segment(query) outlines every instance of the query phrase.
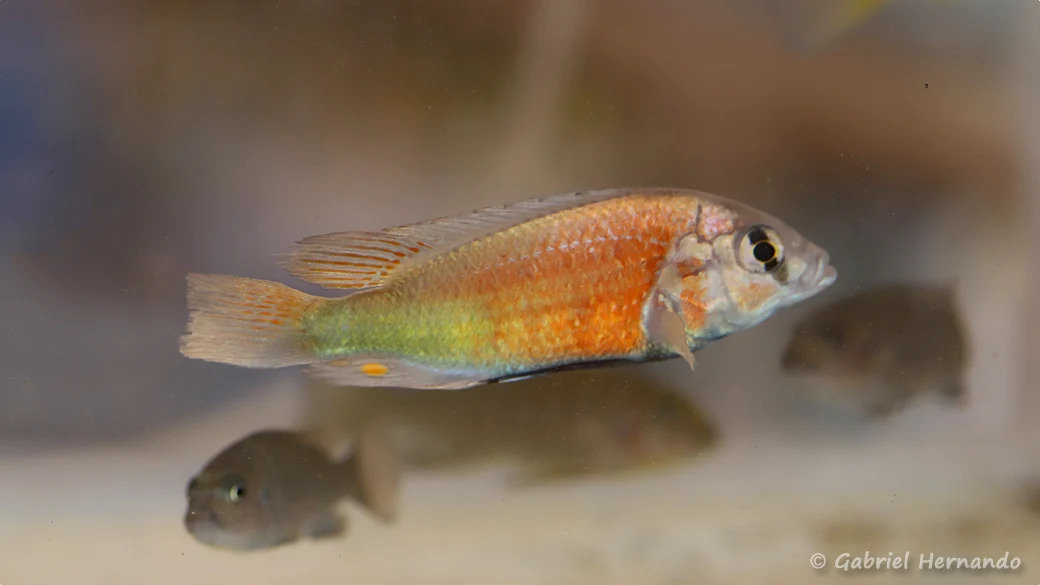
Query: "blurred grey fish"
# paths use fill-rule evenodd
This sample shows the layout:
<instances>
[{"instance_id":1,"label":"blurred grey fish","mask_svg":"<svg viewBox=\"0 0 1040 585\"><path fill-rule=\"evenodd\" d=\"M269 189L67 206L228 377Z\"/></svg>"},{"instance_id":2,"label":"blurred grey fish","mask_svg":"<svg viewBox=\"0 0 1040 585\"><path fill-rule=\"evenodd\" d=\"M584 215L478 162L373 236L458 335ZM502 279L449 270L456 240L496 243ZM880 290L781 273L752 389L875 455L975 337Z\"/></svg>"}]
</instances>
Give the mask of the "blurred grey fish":
<instances>
[{"instance_id":1,"label":"blurred grey fish","mask_svg":"<svg viewBox=\"0 0 1040 585\"><path fill-rule=\"evenodd\" d=\"M961 404L965 398L963 377L968 357L963 329L955 305L953 287L904 284L890 284L842 298L814 312L797 324L787 344L782 360L782 367L787 373L816 379L833 398L857 402L875 416L885 415L903 407L914 396L933 391L950 402Z\"/></svg>"},{"instance_id":2,"label":"blurred grey fish","mask_svg":"<svg viewBox=\"0 0 1040 585\"><path fill-rule=\"evenodd\" d=\"M309 411L303 424L330 434L348 435L374 428L392 438L402 464L421 469L443 469L503 460L520 466L516 484L528 484L600 473L617 473L672 465L692 459L714 447L719 436L716 427L691 401L643 375L633 376L629 367L612 372L574 371L525 380L493 388L466 389L452 392L424 392L420 390L331 386L317 379L308 381Z\"/></svg>"},{"instance_id":3,"label":"blurred grey fish","mask_svg":"<svg viewBox=\"0 0 1040 585\"><path fill-rule=\"evenodd\" d=\"M301 433L277 430L266 430L254 433L232 444L209 461L187 486L188 505L184 520L187 531L201 542L214 548L238 551L266 549L290 543L303 538L330 538L345 534L348 520L337 511L337 506L345 497L358 501L377 519L389 524L395 520L399 483L398 471L390 449L386 449L377 436L370 434L359 437L349 457L333 461L324 450Z\"/></svg>"}]
</instances>

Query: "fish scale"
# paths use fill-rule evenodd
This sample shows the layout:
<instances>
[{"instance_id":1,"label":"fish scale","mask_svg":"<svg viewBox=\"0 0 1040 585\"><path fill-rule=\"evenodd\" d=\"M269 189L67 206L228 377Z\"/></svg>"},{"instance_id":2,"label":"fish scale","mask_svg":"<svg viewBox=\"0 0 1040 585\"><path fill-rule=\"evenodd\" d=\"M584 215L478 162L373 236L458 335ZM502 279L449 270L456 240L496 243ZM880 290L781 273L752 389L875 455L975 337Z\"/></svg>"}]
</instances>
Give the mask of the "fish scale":
<instances>
[{"instance_id":1,"label":"fish scale","mask_svg":"<svg viewBox=\"0 0 1040 585\"><path fill-rule=\"evenodd\" d=\"M555 218L578 225L553 237L542 236L537 226L527 226L469 246L385 289L367 292L332 303L316 320L331 324L331 333L316 344L316 350L329 356L349 352L387 352L410 356L422 351L424 357L446 367L474 363L521 369L537 363L561 363L579 358L618 357L645 350L647 341L641 330L642 307L667 253L663 242L686 230L693 230L694 208L682 207L679 214L664 202L654 202L644 217L614 211L613 206L631 207L634 203L610 201L567 213L579 216ZM639 270L623 270L627 258L655 257L655 262L642 262ZM591 253L583 241L610 246L609 253ZM635 230L648 236L618 238L611 233ZM510 257L524 257L520 262L502 261L502 250L509 250ZM524 278L524 274L539 273L540 279ZM445 343L431 346L429 338L441 340ZM580 291L571 284L581 283Z\"/></svg>"},{"instance_id":2,"label":"fish scale","mask_svg":"<svg viewBox=\"0 0 1040 585\"><path fill-rule=\"evenodd\" d=\"M502 365L517 371L536 364L554 364L589 358L615 358L645 351L648 339L641 329L642 307L653 286L667 252L666 242L695 227L697 202L679 198L647 201L643 198L632 200L612 200L557 214L551 221L569 224L569 229L554 236L544 234L546 226L535 223L474 243L396 283L407 292L396 297L418 305L433 307L430 321L411 320L414 327L432 331L448 345L467 348L461 352L446 348L445 353L466 353L481 365ZM454 329L455 322L467 324L476 318L481 327ZM618 238L614 233L636 233L641 235ZM413 347L393 348L406 355ZM643 215L635 214L633 207L643 207ZM446 319L437 318L441 312L451 316ZM455 366L446 358L440 363ZM522 300L526 310L518 310ZM500 260L521 257L519 261Z\"/></svg>"}]
</instances>

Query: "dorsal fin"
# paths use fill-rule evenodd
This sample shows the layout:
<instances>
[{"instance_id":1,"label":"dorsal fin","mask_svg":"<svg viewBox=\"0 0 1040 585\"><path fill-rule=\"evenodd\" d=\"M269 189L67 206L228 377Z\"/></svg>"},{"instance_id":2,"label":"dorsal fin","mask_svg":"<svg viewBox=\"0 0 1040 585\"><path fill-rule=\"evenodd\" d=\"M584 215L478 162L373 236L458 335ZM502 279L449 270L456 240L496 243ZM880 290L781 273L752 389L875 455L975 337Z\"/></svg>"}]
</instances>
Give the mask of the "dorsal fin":
<instances>
[{"instance_id":1,"label":"dorsal fin","mask_svg":"<svg viewBox=\"0 0 1040 585\"><path fill-rule=\"evenodd\" d=\"M546 215L617 197L639 193L649 194L682 191L654 189L616 189L563 193L500 206L483 208L467 214L430 220L408 225L393 227L377 232L343 232L307 237L293 245L276 264L299 279L330 289L361 289L381 286L397 272L475 240Z\"/></svg>"}]
</instances>

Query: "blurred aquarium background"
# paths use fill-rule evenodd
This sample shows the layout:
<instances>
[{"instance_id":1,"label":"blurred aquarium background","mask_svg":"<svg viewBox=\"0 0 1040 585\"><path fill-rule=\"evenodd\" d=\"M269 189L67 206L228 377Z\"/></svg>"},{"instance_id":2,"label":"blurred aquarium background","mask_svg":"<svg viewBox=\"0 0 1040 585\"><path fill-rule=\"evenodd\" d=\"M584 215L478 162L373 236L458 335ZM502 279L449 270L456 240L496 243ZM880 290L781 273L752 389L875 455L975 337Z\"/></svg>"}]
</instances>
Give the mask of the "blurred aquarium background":
<instances>
[{"instance_id":1,"label":"blurred aquarium background","mask_svg":"<svg viewBox=\"0 0 1040 585\"><path fill-rule=\"evenodd\" d=\"M869 571L859 582L1040 583L1040 498L1031 478L1039 471L1040 241L1040 5L1024 0L897 0L833 40L812 46L800 31L821 4L807 0L213 0L151 1L1 0L0 5L0 562L0 585L161 583L700 584L843 582L852 575L810 567L810 554L901 555L1020 557L1024 567L1012 573ZM208 548L184 531L185 485L210 456L252 430L291 427L350 406L294 371L255 371L185 359L176 345L186 322L185 275L189 272L229 273L295 284L271 258L304 235L397 225L556 192L619 186L675 186L732 196L778 216L829 251L841 277L827 292L699 352L696 373L680 360L600 372L631 389L663 385L688 398L711 419L718 441L681 465L519 488L501 480L493 465L406 471L397 522L383 525L346 504L351 525L345 537L240 554ZM919 400L885 419L865 419L805 400L779 366L786 340L800 319L837 298L887 282L952 283L970 351L962 406ZM564 393L571 376L545 383Z\"/></svg>"}]
</instances>

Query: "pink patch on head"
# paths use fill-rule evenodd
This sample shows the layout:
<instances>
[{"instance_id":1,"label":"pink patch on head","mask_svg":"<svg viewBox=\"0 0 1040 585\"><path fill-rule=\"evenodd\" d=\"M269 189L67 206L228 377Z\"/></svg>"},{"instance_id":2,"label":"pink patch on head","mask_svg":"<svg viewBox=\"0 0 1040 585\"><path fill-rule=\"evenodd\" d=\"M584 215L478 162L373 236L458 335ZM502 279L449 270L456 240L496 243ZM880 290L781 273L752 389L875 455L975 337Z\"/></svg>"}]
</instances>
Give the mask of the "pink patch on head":
<instances>
[{"instance_id":1,"label":"pink patch on head","mask_svg":"<svg viewBox=\"0 0 1040 585\"><path fill-rule=\"evenodd\" d=\"M703 240L711 240L720 235L733 232L735 215L730 211L724 208L715 206L703 206L700 221L697 227L697 233Z\"/></svg>"},{"instance_id":2,"label":"pink patch on head","mask_svg":"<svg viewBox=\"0 0 1040 585\"><path fill-rule=\"evenodd\" d=\"M757 307L768 301L775 293L775 287L771 285L767 285L759 283L750 283L743 287L739 294L743 299L745 307Z\"/></svg>"},{"instance_id":3,"label":"pink patch on head","mask_svg":"<svg viewBox=\"0 0 1040 585\"><path fill-rule=\"evenodd\" d=\"M698 258L691 258L676 264L676 271L678 276L683 279L690 277L699 275L705 268L705 264L704 261Z\"/></svg>"}]
</instances>

